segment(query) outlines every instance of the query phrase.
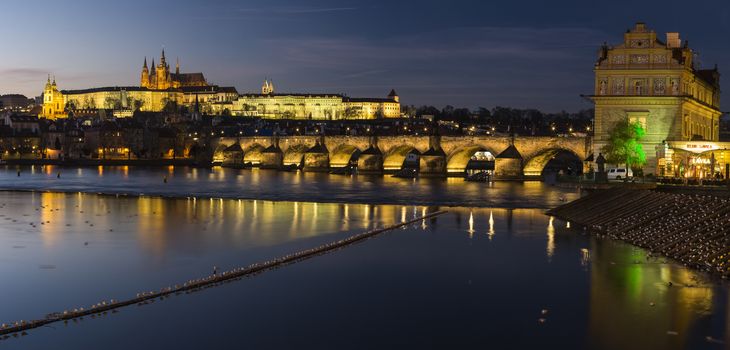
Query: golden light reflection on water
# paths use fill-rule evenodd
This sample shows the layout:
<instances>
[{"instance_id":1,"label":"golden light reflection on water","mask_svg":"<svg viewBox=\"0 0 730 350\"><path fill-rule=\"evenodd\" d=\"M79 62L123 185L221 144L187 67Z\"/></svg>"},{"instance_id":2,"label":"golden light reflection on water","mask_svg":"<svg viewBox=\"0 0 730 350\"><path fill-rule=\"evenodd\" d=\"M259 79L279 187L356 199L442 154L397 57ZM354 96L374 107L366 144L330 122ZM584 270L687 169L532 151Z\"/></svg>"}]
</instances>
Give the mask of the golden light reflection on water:
<instances>
[{"instance_id":1,"label":"golden light reflection on water","mask_svg":"<svg viewBox=\"0 0 730 350\"><path fill-rule=\"evenodd\" d=\"M552 258L554 254L555 250L555 229L553 224L554 220L554 217L550 216L547 229L547 242L546 251L548 259Z\"/></svg>"},{"instance_id":2,"label":"golden light reflection on water","mask_svg":"<svg viewBox=\"0 0 730 350\"><path fill-rule=\"evenodd\" d=\"M183 251L186 257L220 252L222 246L276 245L318 235L337 234L350 228L357 232L379 225L401 222L411 214L422 215L432 209L423 206L338 204L256 201L233 199L205 199L207 203L198 203L198 198L168 199L152 197L115 197L86 194L44 193L29 194L24 207L7 209L3 214L13 214L37 225L38 238L44 250L67 248L63 243L74 240L73 249L87 240L94 246L99 243L110 244L128 244L148 254L134 252L124 258L151 257L161 262L172 255L171 251ZM562 244L577 233L567 228L568 223L542 215L541 210L517 210L493 208L447 208L460 226L443 232L466 237L465 225L469 236L485 232L484 223L488 223L487 236L492 237L498 229L501 235L519 235L540 240L534 253L542 257L544 244L548 259L567 255L572 264L579 264L578 257L586 264L586 276L590 281L587 317L590 338L603 348L626 348L628 342L640 348L676 348L678 344L686 344L688 335L697 327L698 321L717 311L715 290L700 274L659 260L647 259L641 250L628 248L617 249L615 243L605 240L593 241L584 253L578 245ZM663 334L647 336L642 326L628 327L615 321L629 318L637 325L653 325L652 329L661 329ZM15 227L23 232L32 230L27 223ZM430 227L430 220L422 220L420 228ZM534 233L524 229L534 224L536 228ZM666 336L667 331L677 332L677 336ZM449 218L440 222L454 224ZM480 237L476 236L470 243L476 243ZM718 311L728 314L730 308ZM514 224L513 230L504 228Z\"/></svg>"},{"instance_id":3,"label":"golden light reflection on water","mask_svg":"<svg viewBox=\"0 0 730 350\"><path fill-rule=\"evenodd\" d=\"M421 228L422 230L426 230L428 226L427 225L427 220L425 219L424 218L421 222ZM428 214L427 213L426 207L423 207L422 209L421 216L424 217Z\"/></svg>"},{"instance_id":4,"label":"golden light reflection on water","mask_svg":"<svg viewBox=\"0 0 730 350\"><path fill-rule=\"evenodd\" d=\"M488 219L489 228L487 234L490 240L492 240L495 234L494 224L495 224L493 213L493 212L491 209L489 212L489 221Z\"/></svg>"}]
</instances>

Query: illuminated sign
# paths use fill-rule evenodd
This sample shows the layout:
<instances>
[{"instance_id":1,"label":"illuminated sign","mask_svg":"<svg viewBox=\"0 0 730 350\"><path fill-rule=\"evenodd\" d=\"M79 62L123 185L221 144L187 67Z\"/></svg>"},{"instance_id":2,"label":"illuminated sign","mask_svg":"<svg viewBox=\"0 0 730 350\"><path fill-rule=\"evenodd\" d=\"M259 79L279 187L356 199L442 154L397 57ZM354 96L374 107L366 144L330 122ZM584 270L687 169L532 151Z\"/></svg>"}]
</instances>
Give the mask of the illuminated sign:
<instances>
[{"instance_id":1,"label":"illuminated sign","mask_svg":"<svg viewBox=\"0 0 730 350\"><path fill-rule=\"evenodd\" d=\"M675 149L679 149L695 153L701 153L721 149L727 149L730 144L726 143L710 142L670 142L669 144L671 148Z\"/></svg>"}]
</instances>

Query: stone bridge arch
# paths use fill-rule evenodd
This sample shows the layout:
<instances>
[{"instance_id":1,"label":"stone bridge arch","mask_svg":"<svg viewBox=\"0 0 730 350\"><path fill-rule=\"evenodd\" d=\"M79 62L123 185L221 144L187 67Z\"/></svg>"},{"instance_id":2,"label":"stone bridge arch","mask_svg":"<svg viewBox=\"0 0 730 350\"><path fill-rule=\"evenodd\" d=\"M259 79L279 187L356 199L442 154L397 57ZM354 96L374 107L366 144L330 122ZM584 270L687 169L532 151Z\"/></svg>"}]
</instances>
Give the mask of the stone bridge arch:
<instances>
[{"instance_id":1,"label":"stone bridge arch","mask_svg":"<svg viewBox=\"0 0 730 350\"><path fill-rule=\"evenodd\" d=\"M423 153L414 146L406 144L403 144L392 147L383 153L383 171L397 171L402 169L404 163L409 153L415 151L420 154Z\"/></svg>"},{"instance_id":2,"label":"stone bridge arch","mask_svg":"<svg viewBox=\"0 0 730 350\"><path fill-rule=\"evenodd\" d=\"M330 167L335 168L340 168L348 165L352 159L356 161L362 151L366 150L370 146L371 138L368 136L326 136L324 139L324 144L329 152L329 157Z\"/></svg>"},{"instance_id":3,"label":"stone bridge arch","mask_svg":"<svg viewBox=\"0 0 730 350\"><path fill-rule=\"evenodd\" d=\"M478 152L489 152L495 158L499 153L492 147L476 144L463 146L452 151L447 157L447 164L446 169L448 174L460 174L465 172L472 156Z\"/></svg>"},{"instance_id":4,"label":"stone bridge arch","mask_svg":"<svg viewBox=\"0 0 730 350\"><path fill-rule=\"evenodd\" d=\"M383 136L378 138L377 145L383 154L383 171L396 171L401 169L408 154L414 150L421 154L425 152L429 149L429 136Z\"/></svg>"},{"instance_id":5,"label":"stone bridge arch","mask_svg":"<svg viewBox=\"0 0 730 350\"><path fill-rule=\"evenodd\" d=\"M231 142L230 144L225 142L219 142L216 146L213 152L213 156L212 159L213 163L217 164L221 164L225 159L224 152L226 148L227 148L234 143Z\"/></svg>"},{"instance_id":6,"label":"stone bridge arch","mask_svg":"<svg viewBox=\"0 0 730 350\"><path fill-rule=\"evenodd\" d=\"M343 167L348 166L353 158L355 161L362 151L362 150L355 146L348 144L341 144L335 148L330 150L330 159L329 157L330 166L334 168L339 168Z\"/></svg>"},{"instance_id":7,"label":"stone bridge arch","mask_svg":"<svg viewBox=\"0 0 730 350\"><path fill-rule=\"evenodd\" d=\"M267 148L258 143L252 143L254 144L249 144L243 148L244 152L243 159L243 164L250 163L253 165L258 165L262 163L263 159L263 151Z\"/></svg>"},{"instance_id":8,"label":"stone bridge arch","mask_svg":"<svg viewBox=\"0 0 730 350\"><path fill-rule=\"evenodd\" d=\"M586 158L582 158L577 154L571 150L554 148L544 150L533 156L525 161L523 169L524 176L529 177L538 177L542 175L543 171L550 161L554 159L562 153L566 153L575 157L577 163L581 163ZM576 171L583 170L582 167L580 169L576 169Z\"/></svg>"},{"instance_id":9,"label":"stone bridge arch","mask_svg":"<svg viewBox=\"0 0 730 350\"><path fill-rule=\"evenodd\" d=\"M283 151L283 165L286 166L294 165L298 167L303 165L304 159L307 152L311 147L305 144L296 144L290 145L285 149Z\"/></svg>"},{"instance_id":10,"label":"stone bridge arch","mask_svg":"<svg viewBox=\"0 0 730 350\"><path fill-rule=\"evenodd\" d=\"M523 172L526 177L539 177L542 173L546 165L554 158L562 153L566 153L575 157L579 162L583 162L589 156L590 150L589 140L587 138L569 137L537 137L533 138L524 138L515 140L515 144L523 155L524 161Z\"/></svg>"}]
</instances>

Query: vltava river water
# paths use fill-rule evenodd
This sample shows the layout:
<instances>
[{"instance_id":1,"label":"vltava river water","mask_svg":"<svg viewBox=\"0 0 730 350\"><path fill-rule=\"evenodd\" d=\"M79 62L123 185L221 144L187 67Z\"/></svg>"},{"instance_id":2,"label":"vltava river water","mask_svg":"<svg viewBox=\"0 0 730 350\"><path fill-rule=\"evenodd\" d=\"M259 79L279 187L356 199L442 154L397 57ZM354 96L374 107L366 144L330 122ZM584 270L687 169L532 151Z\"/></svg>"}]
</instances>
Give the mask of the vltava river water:
<instances>
[{"instance_id":1,"label":"vltava river water","mask_svg":"<svg viewBox=\"0 0 730 350\"><path fill-rule=\"evenodd\" d=\"M449 180L407 181L290 173L264 178L262 172L243 170L197 170L198 179L177 169L92 168L66 169L33 173L26 167L18 180L14 167L0 173L1 188L62 190L70 193L0 191L0 277L0 322L43 317L46 313L90 305L101 300L122 299L212 273L213 265L222 270L272 258L444 208L448 213L328 254L234 282L140 306L128 307L104 316L56 324L31 331L25 336L0 341L0 347L10 349L250 348L255 349L491 348L500 349L718 349L727 348L729 303L728 286L662 259L647 259L644 251L621 243L587 237L566 222L544 216L542 209L579 194L536 183L501 183L491 186ZM72 192L85 189L107 193L154 193L181 197L187 190L197 197L173 198L101 195ZM421 186L448 199L445 203L418 190ZM371 204L380 196L363 188L376 188L388 204ZM268 200L231 199L259 196ZM326 203L328 195L341 203ZM305 186L311 180L315 189Z\"/></svg>"},{"instance_id":2,"label":"vltava river water","mask_svg":"<svg viewBox=\"0 0 730 350\"><path fill-rule=\"evenodd\" d=\"M0 189L70 191L78 191L115 194L119 193L156 195L185 197L189 196L321 202L331 202L423 205L529 207L552 207L560 204L560 198L571 200L579 196L575 190L557 189L536 181L522 183L506 182L496 182L488 186L483 183L466 182L460 178L438 179L402 179L389 176L349 176L302 172L283 172L272 170L241 170L216 167L211 169L183 167L84 167L75 168L52 166L0 166Z\"/></svg>"}]
</instances>

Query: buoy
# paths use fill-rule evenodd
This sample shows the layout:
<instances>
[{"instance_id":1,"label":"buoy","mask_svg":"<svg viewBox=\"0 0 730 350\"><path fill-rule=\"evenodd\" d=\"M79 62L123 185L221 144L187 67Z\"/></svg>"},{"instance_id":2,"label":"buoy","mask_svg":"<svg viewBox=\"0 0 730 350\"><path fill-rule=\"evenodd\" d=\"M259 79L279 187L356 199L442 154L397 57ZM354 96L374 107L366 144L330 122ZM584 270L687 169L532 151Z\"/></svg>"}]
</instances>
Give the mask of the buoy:
<instances>
[{"instance_id":1,"label":"buoy","mask_svg":"<svg viewBox=\"0 0 730 350\"><path fill-rule=\"evenodd\" d=\"M165 183L169 182L167 181L167 177L164 177L163 180L164 184Z\"/></svg>"},{"instance_id":2,"label":"buoy","mask_svg":"<svg viewBox=\"0 0 730 350\"><path fill-rule=\"evenodd\" d=\"M57 178L60 178L60 172L57 173Z\"/></svg>"}]
</instances>

